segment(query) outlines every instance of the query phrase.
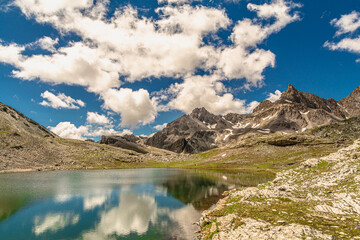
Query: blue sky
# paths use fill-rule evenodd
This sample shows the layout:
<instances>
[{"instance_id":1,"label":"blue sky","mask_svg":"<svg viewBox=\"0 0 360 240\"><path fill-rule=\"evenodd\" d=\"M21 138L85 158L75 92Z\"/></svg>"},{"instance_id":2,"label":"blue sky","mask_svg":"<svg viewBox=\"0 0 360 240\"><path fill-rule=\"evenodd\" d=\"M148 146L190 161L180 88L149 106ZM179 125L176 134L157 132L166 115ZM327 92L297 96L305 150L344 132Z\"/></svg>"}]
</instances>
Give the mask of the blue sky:
<instances>
[{"instance_id":1,"label":"blue sky","mask_svg":"<svg viewBox=\"0 0 360 240\"><path fill-rule=\"evenodd\" d=\"M89 137L97 139L103 134L119 134L131 131L138 135L143 134L148 135L160 129L162 124L169 122L197 107L205 107L218 115L230 112L246 113L251 111L257 103L287 89L287 85L291 83L300 90L313 93L325 98L340 99L347 96L359 84L360 62L360 5L353 0L303 1L277 0L270 1L254 0L225 1L155 0L142 1L138 0L119 1L63 0L56 1L46 0L17 0L1 2L0 17L0 101L13 107L63 137L83 139Z\"/></svg>"}]
</instances>

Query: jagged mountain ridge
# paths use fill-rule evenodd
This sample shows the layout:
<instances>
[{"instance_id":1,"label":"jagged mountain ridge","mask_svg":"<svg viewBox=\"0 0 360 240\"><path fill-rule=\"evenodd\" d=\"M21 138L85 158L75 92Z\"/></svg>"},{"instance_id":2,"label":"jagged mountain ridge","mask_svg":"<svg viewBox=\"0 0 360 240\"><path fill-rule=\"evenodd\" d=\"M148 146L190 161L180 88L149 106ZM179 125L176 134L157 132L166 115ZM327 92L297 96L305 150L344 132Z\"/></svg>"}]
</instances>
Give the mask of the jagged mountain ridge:
<instances>
[{"instance_id":1,"label":"jagged mountain ridge","mask_svg":"<svg viewBox=\"0 0 360 240\"><path fill-rule=\"evenodd\" d=\"M252 114L244 114L230 113L223 116L210 113L204 108L197 108L193 110L191 114L182 116L169 124L161 131L156 133L146 141L146 144L180 153L196 153L208 150L217 147L222 146L232 139L236 139L240 136L250 133L257 134L257 135L278 132L285 134L296 132L302 132L308 129L344 120L349 117L360 115L360 86L355 89L349 96L339 101L332 99L325 99L310 93L301 92L289 83L288 89L282 93L280 98L274 102L267 100L262 101L254 110Z\"/></svg>"}]
</instances>

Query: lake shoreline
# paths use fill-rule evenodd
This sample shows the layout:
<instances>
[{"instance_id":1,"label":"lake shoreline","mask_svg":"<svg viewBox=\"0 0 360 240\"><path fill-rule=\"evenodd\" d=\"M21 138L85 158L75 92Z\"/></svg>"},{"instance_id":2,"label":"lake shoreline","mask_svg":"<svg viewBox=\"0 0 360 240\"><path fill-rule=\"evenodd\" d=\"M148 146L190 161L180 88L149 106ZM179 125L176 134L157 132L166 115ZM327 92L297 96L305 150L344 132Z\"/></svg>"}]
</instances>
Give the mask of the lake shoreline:
<instances>
[{"instance_id":1,"label":"lake shoreline","mask_svg":"<svg viewBox=\"0 0 360 240\"><path fill-rule=\"evenodd\" d=\"M178 167L151 167L141 166L137 167L131 166L130 167L106 168L107 167L99 168L66 168L60 169L62 168L52 169L23 169L15 168L17 169L0 170L0 174L11 173L37 172L41 172L62 171L85 171L90 170L88 171L97 170L108 170L127 169L174 169L195 170L216 171L238 171L259 172L267 172L275 174L277 172L270 169L264 169L242 168L206 168L208 167L203 168L199 167L200 168Z\"/></svg>"}]
</instances>

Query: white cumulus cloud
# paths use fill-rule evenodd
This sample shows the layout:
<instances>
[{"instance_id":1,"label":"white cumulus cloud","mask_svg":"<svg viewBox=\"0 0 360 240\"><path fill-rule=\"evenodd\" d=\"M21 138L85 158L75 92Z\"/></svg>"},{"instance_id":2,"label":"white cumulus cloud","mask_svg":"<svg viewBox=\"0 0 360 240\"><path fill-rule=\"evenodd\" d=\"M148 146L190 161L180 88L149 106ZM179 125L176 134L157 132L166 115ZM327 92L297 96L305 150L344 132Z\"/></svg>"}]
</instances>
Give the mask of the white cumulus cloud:
<instances>
[{"instance_id":1,"label":"white cumulus cloud","mask_svg":"<svg viewBox=\"0 0 360 240\"><path fill-rule=\"evenodd\" d=\"M99 114L96 112L88 112L87 115L87 122L91 124L96 124L105 125L110 123L110 120L104 115Z\"/></svg>"},{"instance_id":2,"label":"white cumulus cloud","mask_svg":"<svg viewBox=\"0 0 360 240\"><path fill-rule=\"evenodd\" d=\"M342 38L336 42L326 41L323 47L326 47L333 51L337 50L342 51L347 51L353 53L360 54L360 35L356 32L360 27L360 12L353 11L351 14L342 15L340 19L334 19L330 22L337 30L335 36ZM346 37L342 35L347 34ZM357 61L358 62L359 58Z\"/></svg>"},{"instance_id":3,"label":"white cumulus cloud","mask_svg":"<svg viewBox=\"0 0 360 240\"><path fill-rule=\"evenodd\" d=\"M88 125L76 127L73 123L69 122L60 122L57 126L53 127L48 127L50 130L59 136L63 138L72 139L84 140L89 137L97 137L105 135L107 136L116 135L121 136L125 135L132 134L132 131L127 129L121 130L123 131L118 131L110 127L102 127L90 125Z\"/></svg>"},{"instance_id":4,"label":"white cumulus cloud","mask_svg":"<svg viewBox=\"0 0 360 240\"><path fill-rule=\"evenodd\" d=\"M56 48L54 47L58 44L59 38L53 39L49 37L45 36L46 37L41 38L36 42L39 46L41 48L45 50L47 50L51 52L56 52Z\"/></svg>"},{"instance_id":5,"label":"white cumulus cloud","mask_svg":"<svg viewBox=\"0 0 360 240\"><path fill-rule=\"evenodd\" d=\"M60 34L76 34L80 40L67 42L58 47L58 38L43 37L34 43L50 53L46 54L23 54L26 49L31 43L24 45L0 42L0 61L14 66L13 77L25 80L39 80L46 83L83 86L88 91L98 94L104 102L103 106L121 115L121 125L135 127L153 122L158 112L173 108L188 112L190 107L201 106L211 108L214 113L225 113L230 111L245 112L250 110L243 100L235 98L225 87L221 92L216 89L224 87L220 81L245 79L244 88L261 87L264 81L263 73L266 68L275 66L275 54L268 50L259 47L270 35L276 33L290 23L301 19L295 10L301 6L289 0L275 0L262 4L247 4L248 10L257 13L253 19L245 18L234 23L226 13L225 9L203 6L200 0L191 5L192 0L159 0L159 6L154 9L155 17L146 17L130 4L117 8L112 16L108 16L109 0L94 1L90 0L15 0L14 4L30 19L35 19L38 23L52 25ZM158 104L157 99L150 99L148 91L144 89L136 90L120 87L125 82L141 81L153 77L166 77L184 79L182 83L173 86L167 91L178 95L171 100L168 106ZM231 44L226 45L219 41L219 31L224 29L230 33ZM213 75L217 77L217 81L193 80L201 78L195 74L200 70L210 77ZM208 92L204 95L196 93L190 89L191 85L204 87Z\"/></svg>"},{"instance_id":6,"label":"white cumulus cloud","mask_svg":"<svg viewBox=\"0 0 360 240\"><path fill-rule=\"evenodd\" d=\"M85 107L85 103L81 100L79 99L77 100L65 95L64 93L59 93L56 95L48 91L44 91L46 92L41 93L41 97L46 99L39 103L41 105L54 108L56 109L60 108L71 109L78 109L81 107Z\"/></svg>"},{"instance_id":7,"label":"white cumulus cloud","mask_svg":"<svg viewBox=\"0 0 360 240\"><path fill-rule=\"evenodd\" d=\"M271 93L269 94L267 99L265 100L268 100L272 102L274 102L280 99L282 92L280 90L276 90L275 93Z\"/></svg>"},{"instance_id":8,"label":"white cumulus cloud","mask_svg":"<svg viewBox=\"0 0 360 240\"><path fill-rule=\"evenodd\" d=\"M144 89L140 89L136 91L134 91L128 88L122 88L118 90L111 89L101 95L104 102L104 107L113 111L121 115L121 126L127 126L136 127L136 125L140 124L144 125L153 122L157 114L155 104L150 98L148 91Z\"/></svg>"},{"instance_id":9,"label":"white cumulus cloud","mask_svg":"<svg viewBox=\"0 0 360 240\"><path fill-rule=\"evenodd\" d=\"M74 139L78 139L82 140L86 138L84 136L88 134L88 127L84 126L81 126L78 128L73 124L69 122L60 122L57 126L53 127L50 127L50 130L59 136L63 138Z\"/></svg>"},{"instance_id":10,"label":"white cumulus cloud","mask_svg":"<svg viewBox=\"0 0 360 240\"><path fill-rule=\"evenodd\" d=\"M163 123L165 124L162 124L154 126L154 130L155 129L159 131L163 130L167 125L167 123Z\"/></svg>"},{"instance_id":11,"label":"white cumulus cloud","mask_svg":"<svg viewBox=\"0 0 360 240\"><path fill-rule=\"evenodd\" d=\"M169 93L176 96L168 103L171 108L180 110L186 113L190 113L195 108L204 107L213 114L226 114L231 112L240 113L247 113L251 111L252 107L248 106L244 100L237 99L230 93L228 93L226 88L222 83L217 81L217 78L205 76L195 76L197 77L186 78L184 82L179 84L177 83L171 86L169 90Z\"/></svg>"}]
</instances>

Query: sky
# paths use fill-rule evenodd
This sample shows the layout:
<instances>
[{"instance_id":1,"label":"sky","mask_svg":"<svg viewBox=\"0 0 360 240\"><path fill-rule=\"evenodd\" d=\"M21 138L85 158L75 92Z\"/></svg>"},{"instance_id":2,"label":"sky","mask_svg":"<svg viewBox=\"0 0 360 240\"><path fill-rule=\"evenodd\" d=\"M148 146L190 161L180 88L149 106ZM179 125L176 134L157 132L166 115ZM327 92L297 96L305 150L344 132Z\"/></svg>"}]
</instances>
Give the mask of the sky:
<instances>
[{"instance_id":1,"label":"sky","mask_svg":"<svg viewBox=\"0 0 360 240\"><path fill-rule=\"evenodd\" d=\"M330 0L324 1L300 0L128 0L1 0L0 5L0 102L9 105L50 129L61 137L80 139L92 138L98 140L103 135L118 135L131 133L148 136L162 129L170 122L184 114L189 114L195 107L203 107L215 114L226 114L232 112L244 114L251 113L260 101L267 99L274 102L291 82L300 91L310 92L324 98L340 99L347 96L359 85L360 65L360 5L354 0Z\"/></svg>"}]
</instances>

